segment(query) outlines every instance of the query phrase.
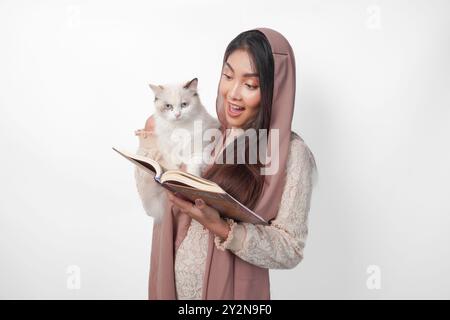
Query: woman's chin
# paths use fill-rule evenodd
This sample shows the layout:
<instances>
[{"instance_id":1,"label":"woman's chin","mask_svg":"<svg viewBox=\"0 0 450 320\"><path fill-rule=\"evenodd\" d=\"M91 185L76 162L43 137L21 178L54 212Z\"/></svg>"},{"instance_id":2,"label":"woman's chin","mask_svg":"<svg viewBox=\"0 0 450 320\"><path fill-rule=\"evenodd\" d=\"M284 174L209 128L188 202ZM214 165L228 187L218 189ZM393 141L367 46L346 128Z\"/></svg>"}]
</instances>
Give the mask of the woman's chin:
<instances>
[{"instance_id":1,"label":"woman's chin","mask_svg":"<svg viewBox=\"0 0 450 320\"><path fill-rule=\"evenodd\" d=\"M227 115L226 114L226 119L229 126L230 127L240 128L244 122L243 118L245 118L241 116L237 117L231 117Z\"/></svg>"}]
</instances>

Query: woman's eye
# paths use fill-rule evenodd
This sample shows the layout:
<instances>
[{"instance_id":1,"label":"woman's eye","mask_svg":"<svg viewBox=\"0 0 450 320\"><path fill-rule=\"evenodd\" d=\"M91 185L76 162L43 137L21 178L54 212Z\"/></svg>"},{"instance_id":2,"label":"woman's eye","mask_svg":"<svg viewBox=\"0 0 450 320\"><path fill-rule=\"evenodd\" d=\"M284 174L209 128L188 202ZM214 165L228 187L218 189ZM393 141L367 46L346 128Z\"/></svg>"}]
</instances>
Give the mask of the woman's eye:
<instances>
[{"instance_id":1,"label":"woman's eye","mask_svg":"<svg viewBox=\"0 0 450 320\"><path fill-rule=\"evenodd\" d=\"M186 102L182 102L184 103L181 103L181 107L183 108L187 107L188 104Z\"/></svg>"},{"instance_id":2,"label":"woman's eye","mask_svg":"<svg viewBox=\"0 0 450 320\"><path fill-rule=\"evenodd\" d=\"M224 73L223 75L227 78L226 79L230 80L231 78L231 77Z\"/></svg>"},{"instance_id":3,"label":"woman's eye","mask_svg":"<svg viewBox=\"0 0 450 320\"><path fill-rule=\"evenodd\" d=\"M249 84L246 84L247 87L252 90L256 89L258 86L253 86Z\"/></svg>"},{"instance_id":4,"label":"woman's eye","mask_svg":"<svg viewBox=\"0 0 450 320\"><path fill-rule=\"evenodd\" d=\"M170 104L165 104L165 108L167 109L171 109L172 107L172 105Z\"/></svg>"}]
</instances>

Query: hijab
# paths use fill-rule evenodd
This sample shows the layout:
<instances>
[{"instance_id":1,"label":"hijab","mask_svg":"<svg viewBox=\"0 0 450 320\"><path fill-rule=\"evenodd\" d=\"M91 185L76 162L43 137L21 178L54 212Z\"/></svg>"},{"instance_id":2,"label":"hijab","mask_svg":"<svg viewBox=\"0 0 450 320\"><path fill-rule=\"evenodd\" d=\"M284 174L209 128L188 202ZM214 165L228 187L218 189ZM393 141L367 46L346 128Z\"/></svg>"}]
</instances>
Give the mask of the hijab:
<instances>
[{"instance_id":1,"label":"hijab","mask_svg":"<svg viewBox=\"0 0 450 320\"><path fill-rule=\"evenodd\" d=\"M292 48L284 36L277 31L267 28L256 28L265 35L270 44L274 61L274 84L270 128L267 141L270 150L272 129L277 129L279 137L278 157L272 154L271 159L278 158L278 170L273 174L266 176L266 182L254 210L258 214L269 221L276 217L280 204L286 177L285 173L289 150L291 131L291 125L294 108L296 83L295 60ZM209 232L208 249L203 284L202 299L251 300L270 299L269 270L249 263L243 260L229 250L221 251L214 245L214 234ZM187 214L182 213L167 202L161 223L154 224L153 228L149 283L149 299L176 299L174 264L176 251L187 234L191 219ZM216 102L216 109L219 120L222 124L226 123L224 105L219 93Z\"/></svg>"}]
</instances>

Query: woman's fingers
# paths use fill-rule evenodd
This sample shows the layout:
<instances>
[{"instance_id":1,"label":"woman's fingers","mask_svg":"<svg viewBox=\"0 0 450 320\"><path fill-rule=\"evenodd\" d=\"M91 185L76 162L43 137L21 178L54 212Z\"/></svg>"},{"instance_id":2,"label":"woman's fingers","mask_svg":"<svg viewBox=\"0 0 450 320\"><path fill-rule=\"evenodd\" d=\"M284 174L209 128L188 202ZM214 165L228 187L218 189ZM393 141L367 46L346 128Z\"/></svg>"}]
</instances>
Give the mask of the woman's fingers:
<instances>
[{"instance_id":1,"label":"woman's fingers","mask_svg":"<svg viewBox=\"0 0 450 320\"><path fill-rule=\"evenodd\" d=\"M166 193L169 201L174 207L182 213L188 214L191 218L195 219L201 223L204 223L208 218L210 219L220 215L219 214L216 209L207 205L203 199L199 198L195 199L195 204L189 201L187 201L179 197L172 191L166 189Z\"/></svg>"},{"instance_id":2,"label":"woman's fingers","mask_svg":"<svg viewBox=\"0 0 450 320\"><path fill-rule=\"evenodd\" d=\"M146 122L145 126L145 130L148 131L153 132L153 131L155 127L155 120L153 115L149 117Z\"/></svg>"},{"instance_id":3,"label":"woman's fingers","mask_svg":"<svg viewBox=\"0 0 450 320\"><path fill-rule=\"evenodd\" d=\"M168 196L170 201L177 206L182 210L189 211L191 211L193 207L193 204L190 202L182 199L173 195L170 192Z\"/></svg>"},{"instance_id":4,"label":"woman's fingers","mask_svg":"<svg viewBox=\"0 0 450 320\"><path fill-rule=\"evenodd\" d=\"M135 130L135 135L138 136L142 136L143 138L147 138L147 136L149 136L153 135L153 131L150 131L142 129L137 129L139 130Z\"/></svg>"},{"instance_id":5,"label":"woman's fingers","mask_svg":"<svg viewBox=\"0 0 450 320\"><path fill-rule=\"evenodd\" d=\"M199 198L195 200L195 206L201 210L205 209L206 207L206 203L200 198Z\"/></svg>"}]
</instances>

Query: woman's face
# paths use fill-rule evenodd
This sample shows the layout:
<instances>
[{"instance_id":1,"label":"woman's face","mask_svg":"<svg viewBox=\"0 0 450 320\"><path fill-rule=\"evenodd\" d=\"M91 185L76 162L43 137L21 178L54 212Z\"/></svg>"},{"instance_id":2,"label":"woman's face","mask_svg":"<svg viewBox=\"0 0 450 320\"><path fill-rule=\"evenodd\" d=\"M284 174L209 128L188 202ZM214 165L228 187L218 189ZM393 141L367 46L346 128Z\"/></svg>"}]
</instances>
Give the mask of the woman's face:
<instances>
[{"instance_id":1,"label":"woman's face","mask_svg":"<svg viewBox=\"0 0 450 320\"><path fill-rule=\"evenodd\" d=\"M259 108L261 99L261 95L258 75L251 65L251 58L246 51L239 49L230 54L222 69L222 74L219 86L219 93L223 99L225 113L227 122L230 127L237 128L242 128L247 122L251 120L257 115Z\"/></svg>"}]
</instances>

